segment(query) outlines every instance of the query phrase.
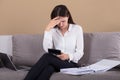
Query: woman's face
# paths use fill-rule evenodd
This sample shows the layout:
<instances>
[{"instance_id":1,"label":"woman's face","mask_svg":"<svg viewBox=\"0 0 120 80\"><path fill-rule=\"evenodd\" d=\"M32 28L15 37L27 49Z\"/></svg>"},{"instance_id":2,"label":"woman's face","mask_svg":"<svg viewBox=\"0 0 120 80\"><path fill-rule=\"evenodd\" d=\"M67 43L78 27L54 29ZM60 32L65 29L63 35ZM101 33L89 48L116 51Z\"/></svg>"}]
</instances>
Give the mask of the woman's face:
<instances>
[{"instance_id":1,"label":"woman's face","mask_svg":"<svg viewBox=\"0 0 120 80\"><path fill-rule=\"evenodd\" d=\"M68 17L61 17L59 18L60 20L60 24L59 22L58 26L60 29L64 29L68 28Z\"/></svg>"}]
</instances>

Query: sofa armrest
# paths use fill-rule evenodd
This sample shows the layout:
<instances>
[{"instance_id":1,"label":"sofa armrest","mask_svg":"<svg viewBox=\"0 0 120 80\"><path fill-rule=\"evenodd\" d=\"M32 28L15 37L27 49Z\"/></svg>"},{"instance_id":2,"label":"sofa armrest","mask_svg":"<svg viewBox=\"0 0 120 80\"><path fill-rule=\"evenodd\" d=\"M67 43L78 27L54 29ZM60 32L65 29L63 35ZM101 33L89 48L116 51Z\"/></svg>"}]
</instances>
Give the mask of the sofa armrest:
<instances>
[{"instance_id":1,"label":"sofa armrest","mask_svg":"<svg viewBox=\"0 0 120 80\"><path fill-rule=\"evenodd\" d=\"M0 52L6 53L7 54L11 56L12 56L12 35L0 35Z\"/></svg>"}]
</instances>

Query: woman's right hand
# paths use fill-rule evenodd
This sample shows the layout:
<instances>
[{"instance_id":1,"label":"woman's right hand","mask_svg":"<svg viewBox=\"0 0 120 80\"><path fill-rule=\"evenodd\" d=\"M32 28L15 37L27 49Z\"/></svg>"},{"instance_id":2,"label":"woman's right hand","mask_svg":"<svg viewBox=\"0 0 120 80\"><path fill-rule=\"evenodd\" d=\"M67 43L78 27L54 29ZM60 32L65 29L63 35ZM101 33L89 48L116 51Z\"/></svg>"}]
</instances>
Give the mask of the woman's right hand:
<instances>
[{"instance_id":1,"label":"woman's right hand","mask_svg":"<svg viewBox=\"0 0 120 80\"><path fill-rule=\"evenodd\" d=\"M52 19L51 19L46 28L45 31L48 31L60 23L60 17L58 17L60 16L56 17Z\"/></svg>"}]
</instances>

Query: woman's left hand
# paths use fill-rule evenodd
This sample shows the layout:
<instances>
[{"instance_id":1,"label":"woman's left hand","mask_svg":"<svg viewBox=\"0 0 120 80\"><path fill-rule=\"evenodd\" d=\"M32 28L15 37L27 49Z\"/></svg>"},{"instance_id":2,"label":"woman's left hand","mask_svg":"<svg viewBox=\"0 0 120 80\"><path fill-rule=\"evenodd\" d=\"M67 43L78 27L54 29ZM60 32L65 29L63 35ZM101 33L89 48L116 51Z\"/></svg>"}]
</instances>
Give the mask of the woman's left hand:
<instances>
[{"instance_id":1,"label":"woman's left hand","mask_svg":"<svg viewBox=\"0 0 120 80\"><path fill-rule=\"evenodd\" d=\"M63 54L59 55L56 56L62 60L68 60L69 59L69 55L67 54L61 53Z\"/></svg>"}]
</instances>

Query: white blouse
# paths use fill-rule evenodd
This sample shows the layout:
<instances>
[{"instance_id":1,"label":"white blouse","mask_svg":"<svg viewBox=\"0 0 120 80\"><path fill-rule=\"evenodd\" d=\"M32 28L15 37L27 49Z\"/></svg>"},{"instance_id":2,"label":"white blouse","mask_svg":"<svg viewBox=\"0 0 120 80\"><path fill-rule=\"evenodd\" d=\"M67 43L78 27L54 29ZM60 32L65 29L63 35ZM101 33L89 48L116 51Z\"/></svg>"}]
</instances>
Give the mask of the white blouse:
<instances>
[{"instance_id":1,"label":"white blouse","mask_svg":"<svg viewBox=\"0 0 120 80\"><path fill-rule=\"evenodd\" d=\"M53 48L61 50L62 52L69 55L69 60L74 62L77 63L79 59L81 59L84 53L83 50L84 46L83 37L83 31L81 26L74 24L70 24L69 27L68 31L64 34L64 37L58 28L54 28L49 31L50 32L46 31L44 33L43 47L46 52L48 52L48 48Z\"/></svg>"}]
</instances>

